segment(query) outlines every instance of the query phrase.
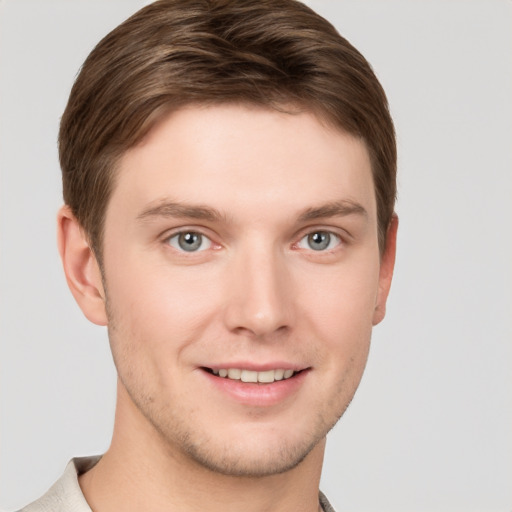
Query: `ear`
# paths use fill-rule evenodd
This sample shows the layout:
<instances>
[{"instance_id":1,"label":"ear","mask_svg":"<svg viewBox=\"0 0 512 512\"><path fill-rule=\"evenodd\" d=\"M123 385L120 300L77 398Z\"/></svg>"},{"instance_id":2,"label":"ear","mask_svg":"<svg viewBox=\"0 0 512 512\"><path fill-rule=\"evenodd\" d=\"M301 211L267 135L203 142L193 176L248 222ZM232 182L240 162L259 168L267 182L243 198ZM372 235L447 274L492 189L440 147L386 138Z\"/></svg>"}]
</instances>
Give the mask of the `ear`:
<instances>
[{"instance_id":1,"label":"ear","mask_svg":"<svg viewBox=\"0 0 512 512\"><path fill-rule=\"evenodd\" d=\"M105 304L105 295L98 263L84 232L68 206L63 206L59 211L57 218L58 247L68 285L75 299L85 316L92 322L98 325L107 325L107 318Z\"/></svg>"},{"instance_id":2,"label":"ear","mask_svg":"<svg viewBox=\"0 0 512 512\"><path fill-rule=\"evenodd\" d=\"M376 325L382 321L386 312L386 304L391 285L393 275L395 260L398 223L398 218L396 214L393 215L387 231L386 246L381 258L379 278L379 287L377 295L376 305L373 317L373 325Z\"/></svg>"}]
</instances>

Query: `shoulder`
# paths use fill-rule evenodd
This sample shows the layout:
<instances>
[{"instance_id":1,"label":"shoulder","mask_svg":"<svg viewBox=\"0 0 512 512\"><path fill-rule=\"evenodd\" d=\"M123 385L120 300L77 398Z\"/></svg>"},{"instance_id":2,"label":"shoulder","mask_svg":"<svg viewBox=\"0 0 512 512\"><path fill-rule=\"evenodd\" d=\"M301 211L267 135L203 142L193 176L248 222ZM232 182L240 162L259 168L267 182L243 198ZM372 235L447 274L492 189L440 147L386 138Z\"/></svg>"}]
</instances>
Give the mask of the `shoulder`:
<instances>
[{"instance_id":1,"label":"shoulder","mask_svg":"<svg viewBox=\"0 0 512 512\"><path fill-rule=\"evenodd\" d=\"M78 475L93 467L98 461L100 457L96 456L94 457L85 457L72 459L68 464L63 474L47 492L39 499L21 509L19 512L92 512L82 493L78 481Z\"/></svg>"}]
</instances>

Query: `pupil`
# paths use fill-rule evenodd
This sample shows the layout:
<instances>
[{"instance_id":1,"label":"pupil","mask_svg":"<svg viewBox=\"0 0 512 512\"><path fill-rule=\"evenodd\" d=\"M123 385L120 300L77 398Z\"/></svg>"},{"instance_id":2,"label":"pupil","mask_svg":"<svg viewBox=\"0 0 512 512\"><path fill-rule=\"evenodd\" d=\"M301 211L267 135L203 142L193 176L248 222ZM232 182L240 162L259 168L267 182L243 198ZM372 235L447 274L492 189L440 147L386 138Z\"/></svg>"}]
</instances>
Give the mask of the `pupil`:
<instances>
[{"instance_id":1,"label":"pupil","mask_svg":"<svg viewBox=\"0 0 512 512\"><path fill-rule=\"evenodd\" d=\"M317 232L309 235L309 240L311 248L315 250L322 250L329 246L330 240L330 234L323 232Z\"/></svg>"}]
</instances>

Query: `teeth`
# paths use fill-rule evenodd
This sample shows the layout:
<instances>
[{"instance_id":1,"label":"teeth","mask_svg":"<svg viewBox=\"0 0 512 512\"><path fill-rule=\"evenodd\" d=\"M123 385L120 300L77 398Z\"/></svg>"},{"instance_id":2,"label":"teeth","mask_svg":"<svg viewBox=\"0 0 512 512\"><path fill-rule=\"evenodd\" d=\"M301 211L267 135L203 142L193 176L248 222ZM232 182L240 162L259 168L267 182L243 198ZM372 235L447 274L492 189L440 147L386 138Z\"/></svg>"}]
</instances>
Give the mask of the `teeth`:
<instances>
[{"instance_id":1,"label":"teeth","mask_svg":"<svg viewBox=\"0 0 512 512\"><path fill-rule=\"evenodd\" d=\"M289 369L286 370L282 369L269 370L260 372L242 369L231 368L229 369L224 369L212 370L212 372L220 377L227 378L234 380L240 380L247 383L271 383L275 381L278 381L292 377L295 372Z\"/></svg>"},{"instance_id":2,"label":"teeth","mask_svg":"<svg viewBox=\"0 0 512 512\"><path fill-rule=\"evenodd\" d=\"M274 370L274 379L277 380L282 380L284 376L284 373L285 371L281 369L276 369L278 370Z\"/></svg>"},{"instance_id":3,"label":"teeth","mask_svg":"<svg viewBox=\"0 0 512 512\"><path fill-rule=\"evenodd\" d=\"M228 372L228 377L231 379L235 380L239 380L241 377L241 373L243 372L239 369L229 369Z\"/></svg>"},{"instance_id":4,"label":"teeth","mask_svg":"<svg viewBox=\"0 0 512 512\"><path fill-rule=\"evenodd\" d=\"M258 372L255 371L243 370L241 372L241 378L242 382L254 382L252 383L258 382Z\"/></svg>"},{"instance_id":5,"label":"teeth","mask_svg":"<svg viewBox=\"0 0 512 512\"><path fill-rule=\"evenodd\" d=\"M270 383L274 381L275 377L275 372L274 370L270 370L268 371L258 372L257 374L257 378L258 382L266 383Z\"/></svg>"}]
</instances>

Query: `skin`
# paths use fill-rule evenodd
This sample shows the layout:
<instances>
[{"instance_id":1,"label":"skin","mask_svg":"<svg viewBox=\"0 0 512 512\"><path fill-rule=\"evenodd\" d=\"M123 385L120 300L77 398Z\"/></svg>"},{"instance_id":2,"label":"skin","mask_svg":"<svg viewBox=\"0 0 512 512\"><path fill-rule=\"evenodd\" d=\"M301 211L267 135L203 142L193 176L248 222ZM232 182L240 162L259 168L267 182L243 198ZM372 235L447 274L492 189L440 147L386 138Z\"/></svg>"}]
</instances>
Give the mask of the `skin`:
<instances>
[{"instance_id":1,"label":"skin","mask_svg":"<svg viewBox=\"0 0 512 512\"><path fill-rule=\"evenodd\" d=\"M372 327L383 319L393 270L397 222L394 217L382 257L377 243L377 212L369 156L363 141L327 126L309 112L290 114L238 105L181 108L159 123L140 145L127 151L121 160L116 184L106 212L102 275L84 234L66 206L59 213L59 245L69 286L85 315L96 324L108 326L110 342L119 377L115 427L111 447L95 467L79 479L85 496L93 510L199 510L208 502L208 510L318 510L318 488L326 435L347 408L359 383L367 359ZM238 384L237 389L204 369L285 367L303 371L287 384ZM185 251L181 247L179 233L197 233L202 241L198 251ZM313 237L331 237L328 246L320 250Z\"/></svg>"}]
</instances>

